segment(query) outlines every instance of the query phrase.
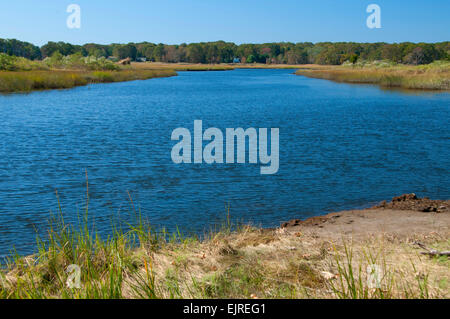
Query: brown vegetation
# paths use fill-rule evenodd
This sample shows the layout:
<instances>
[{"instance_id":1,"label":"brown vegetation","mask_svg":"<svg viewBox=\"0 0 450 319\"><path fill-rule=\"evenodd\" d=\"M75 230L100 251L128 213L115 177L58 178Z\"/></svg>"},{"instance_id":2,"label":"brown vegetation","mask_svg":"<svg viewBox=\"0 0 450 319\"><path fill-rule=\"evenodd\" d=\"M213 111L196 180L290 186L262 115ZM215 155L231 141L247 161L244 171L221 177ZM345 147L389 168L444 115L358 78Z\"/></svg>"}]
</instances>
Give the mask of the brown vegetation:
<instances>
[{"instance_id":1,"label":"brown vegetation","mask_svg":"<svg viewBox=\"0 0 450 319\"><path fill-rule=\"evenodd\" d=\"M376 84L386 88L394 87L406 89L439 90L450 90L450 62L435 62L431 64L420 66L394 65L382 63L363 64L336 66L301 66L295 74L315 78L331 80L339 82L369 84Z\"/></svg>"},{"instance_id":2,"label":"brown vegetation","mask_svg":"<svg viewBox=\"0 0 450 319\"><path fill-rule=\"evenodd\" d=\"M168 70L131 70L109 71L55 70L23 71L6 71L0 72L0 93L24 92L28 92L36 90L57 89L65 89L95 83L121 82L123 81L142 80L159 77L165 77L177 75L175 71L167 69Z\"/></svg>"}]
</instances>

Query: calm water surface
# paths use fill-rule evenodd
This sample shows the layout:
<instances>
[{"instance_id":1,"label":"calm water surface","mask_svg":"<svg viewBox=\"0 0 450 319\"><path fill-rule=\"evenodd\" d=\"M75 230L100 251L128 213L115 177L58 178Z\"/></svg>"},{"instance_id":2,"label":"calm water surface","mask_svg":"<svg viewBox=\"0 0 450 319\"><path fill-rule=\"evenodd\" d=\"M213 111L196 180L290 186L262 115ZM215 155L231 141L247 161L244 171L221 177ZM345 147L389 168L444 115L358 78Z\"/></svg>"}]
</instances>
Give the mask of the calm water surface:
<instances>
[{"instance_id":1,"label":"calm water surface","mask_svg":"<svg viewBox=\"0 0 450 319\"><path fill-rule=\"evenodd\" d=\"M135 207L154 224L173 230L176 225L186 232L201 231L225 217L227 204L231 205L231 215L236 219L264 226L274 226L285 220L316 215L331 211L364 207L402 193L415 192L419 195L445 199L450 198L450 94L409 94L381 90L377 87L342 84L292 75L293 70L237 70L225 72L181 72L178 77L121 83L95 85L67 90L0 96L0 255L8 254L14 245L21 254L35 251L35 233L45 233L48 217L58 212L56 189L67 221L75 221L84 208L86 188L85 169L89 175L90 213L102 234L109 233L112 218L130 219L132 214L128 191L133 199ZM191 165L174 165L171 160L171 131L178 127L186 127L193 131L193 122L197 119L203 120L203 128L280 127L280 169L277 175L260 175L260 166L247 164Z\"/></svg>"}]
</instances>

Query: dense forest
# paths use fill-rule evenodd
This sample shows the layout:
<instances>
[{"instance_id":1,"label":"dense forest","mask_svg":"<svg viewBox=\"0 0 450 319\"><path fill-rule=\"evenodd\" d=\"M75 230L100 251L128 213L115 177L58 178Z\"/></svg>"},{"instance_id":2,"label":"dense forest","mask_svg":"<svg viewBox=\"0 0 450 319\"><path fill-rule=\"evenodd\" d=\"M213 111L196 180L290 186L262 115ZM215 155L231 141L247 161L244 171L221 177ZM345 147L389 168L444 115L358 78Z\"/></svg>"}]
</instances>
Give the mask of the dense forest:
<instances>
[{"instance_id":1,"label":"dense forest","mask_svg":"<svg viewBox=\"0 0 450 319\"><path fill-rule=\"evenodd\" d=\"M306 64L310 63L319 64L339 65L346 61L355 62L359 60L373 61L378 60L389 60L396 63L415 64L427 64L437 60L450 60L450 42L430 43L356 43L350 42L294 43L284 42L280 43L248 44L237 45L233 43L223 41L174 45L156 44L146 42L138 43L102 45L93 43L82 45L74 45L63 42L49 42L41 47L14 39L0 39L0 52L33 60L40 60L53 55L58 52L63 55L80 54L84 56L107 57L114 59L130 58L134 60L142 60L174 63L178 62L199 63L231 63L235 62L248 63L287 64Z\"/></svg>"}]
</instances>

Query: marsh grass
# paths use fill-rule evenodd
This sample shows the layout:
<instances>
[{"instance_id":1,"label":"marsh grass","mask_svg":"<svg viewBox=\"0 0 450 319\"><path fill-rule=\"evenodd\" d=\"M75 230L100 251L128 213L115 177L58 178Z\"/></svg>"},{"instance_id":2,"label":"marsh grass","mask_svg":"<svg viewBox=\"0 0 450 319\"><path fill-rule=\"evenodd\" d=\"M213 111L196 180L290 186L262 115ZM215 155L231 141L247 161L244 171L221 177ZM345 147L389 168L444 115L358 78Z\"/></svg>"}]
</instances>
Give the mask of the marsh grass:
<instances>
[{"instance_id":1,"label":"marsh grass","mask_svg":"<svg viewBox=\"0 0 450 319\"><path fill-rule=\"evenodd\" d=\"M370 84L377 84L383 87L392 88L432 90L450 90L450 62L442 61L437 61L427 65L416 66L402 65L398 65L390 63L364 63L353 65L349 64L340 66L309 66L301 67L295 74L302 75L315 78L326 79L340 82Z\"/></svg>"},{"instance_id":2,"label":"marsh grass","mask_svg":"<svg viewBox=\"0 0 450 319\"><path fill-rule=\"evenodd\" d=\"M332 243L301 235L244 226L233 227L228 218L216 230L207 232L202 236L185 236L179 231L170 234L164 231L156 231L137 211L132 224L128 220L123 227L112 224L109 237L100 237L89 220L87 205L76 226L65 222L61 213L50 221L46 238L37 239L37 252L30 256L11 255L1 273L0 288L0 298L73 298L77 299L140 298L150 299L165 298L339 298L347 299L434 298L448 298L447 274L449 269L448 260L420 256L405 243L393 243L383 239L360 242L343 240L339 243ZM377 264L381 268L380 286L373 288L368 283L367 265ZM80 288L70 288L67 284L69 266L74 264L80 267ZM324 272L332 274L331 278L323 275Z\"/></svg>"},{"instance_id":3,"label":"marsh grass","mask_svg":"<svg viewBox=\"0 0 450 319\"><path fill-rule=\"evenodd\" d=\"M142 80L153 78L175 76L176 72L172 70L131 70L109 71L93 71L49 70L17 71L13 72L9 71L0 71L0 92L4 93L21 92L28 92L36 90L59 89L64 89L96 83L103 83Z\"/></svg>"},{"instance_id":4,"label":"marsh grass","mask_svg":"<svg viewBox=\"0 0 450 319\"><path fill-rule=\"evenodd\" d=\"M429 258L424 258L417 253L411 250L410 246L400 243L392 244L383 240L378 242L374 247L373 243L367 247L360 247L356 250L353 242L344 242L340 249L334 248L334 264L336 268L336 277L328 283L335 296L342 299L415 299L448 298L449 288L447 283L449 266L447 257L442 258L435 257ZM369 279L369 270L375 264L380 272L376 275L377 281ZM437 266L441 258L443 263ZM439 244L449 244L444 241Z\"/></svg>"},{"instance_id":5,"label":"marsh grass","mask_svg":"<svg viewBox=\"0 0 450 319\"><path fill-rule=\"evenodd\" d=\"M150 62L132 62L130 66L124 66L123 68L127 69L158 70L165 70L170 69L168 70L183 71L225 71L235 69L231 66L226 64L200 64L178 63L172 63Z\"/></svg>"},{"instance_id":6,"label":"marsh grass","mask_svg":"<svg viewBox=\"0 0 450 319\"><path fill-rule=\"evenodd\" d=\"M23 92L29 92L34 90L57 89L64 89L94 83L104 83L147 79L151 78L172 76L177 75L176 71L225 71L239 68L262 69L298 69L295 74L341 82L369 84L377 84L383 87L390 88L429 90L450 90L450 62L442 61L436 61L428 65L417 66L401 65L381 61L368 63L359 62L354 65L348 63L341 66L257 64L199 64L177 63L133 63L129 66L118 66L107 61L96 59L92 57L85 58L74 55L67 57L52 57L44 61L30 61L24 58L6 57L3 64L6 71L0 71L0 93Z\"/></svg>"},{"instance_id":7,"label":"marsh grass","mask_svg":"<svg viewBox=\"0 0 450 319\"><path fill-rule=\"evenodd\" d=\"M131 63L131 66L128 68L147 69L173 69L177 71L224 71L238 69L298 69L301 65L274 64L248 63L250 64L224 64L226 63L218 64L200 64L178 63L144 62L146 63Z\"/></svg>"},{"instance_id":8,"label":"marsh grass","mask_svg":"<svg viewBox=\"0 0 450 319\"><path fill-rule=\"evenodd\" d=\"M343 254L339 253L334 247L335 255L335 262L337 269L337 273L336 280L330 282L330 286L338 298L343 299L386 299L393 298L393 276L386 262L385 256L379 252L367 251L363 248L363 259L355 264L353 258L354 258L352 245L344 242L343 247ZM379 268L380 274L373 274L376 282L369 283L368 267L373 265Z\"/></svg>"}]
</instances>

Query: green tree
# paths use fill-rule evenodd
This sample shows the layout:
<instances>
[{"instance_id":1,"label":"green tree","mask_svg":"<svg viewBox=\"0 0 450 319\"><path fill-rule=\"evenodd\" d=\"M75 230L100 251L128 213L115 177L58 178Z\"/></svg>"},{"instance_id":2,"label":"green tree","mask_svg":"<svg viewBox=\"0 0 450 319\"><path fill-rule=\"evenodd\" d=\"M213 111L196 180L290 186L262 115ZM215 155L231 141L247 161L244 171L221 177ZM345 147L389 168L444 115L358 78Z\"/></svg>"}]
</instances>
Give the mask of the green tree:
<instances>
[{"instance_id":1,"label":"green tree","mask_svg":"<svg viewBox=\"0 0 450 319\"><path fill-rule=\"evenodd\" d=\"M349 60L352 64L356 64L356 63L358 60L359 56L356 54L352 54L349 59Z\"/></svg>"}]
</instances>

